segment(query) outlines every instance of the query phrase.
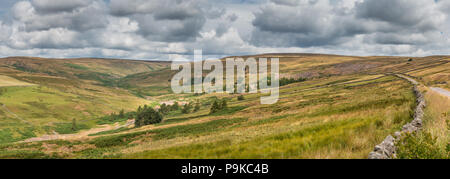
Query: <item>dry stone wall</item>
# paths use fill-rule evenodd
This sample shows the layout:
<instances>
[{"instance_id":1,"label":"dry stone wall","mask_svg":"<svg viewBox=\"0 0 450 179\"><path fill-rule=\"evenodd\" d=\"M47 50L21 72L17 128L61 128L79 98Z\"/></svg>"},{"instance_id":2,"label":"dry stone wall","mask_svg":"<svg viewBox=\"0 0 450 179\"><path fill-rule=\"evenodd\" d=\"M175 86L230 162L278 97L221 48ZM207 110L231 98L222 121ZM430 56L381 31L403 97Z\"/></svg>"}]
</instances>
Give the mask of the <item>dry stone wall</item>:
<instances>
[{"instance_id":1,"label":"dry stone wall","mask_svg":"<svg viewBox=\"0 0 450 179\"><path fill-rule=\"evenodd\" d=\"M426 106L425 98L418 87L419 83L413 79L409 77L402 75L396 75L399 77L407 80L414 85L413 89L416 96L417 106L415 110L414 119L413 121L403 126L402 130L395 133L394 137L390 135L380 144L375 147L374 151L369 154L369 159L390 159L395 158L396 151L395 142L401 138L402 134L407 133L413 133L418 131L422 129L423 123L424 109Z\"/></svg>"}]
</instances>

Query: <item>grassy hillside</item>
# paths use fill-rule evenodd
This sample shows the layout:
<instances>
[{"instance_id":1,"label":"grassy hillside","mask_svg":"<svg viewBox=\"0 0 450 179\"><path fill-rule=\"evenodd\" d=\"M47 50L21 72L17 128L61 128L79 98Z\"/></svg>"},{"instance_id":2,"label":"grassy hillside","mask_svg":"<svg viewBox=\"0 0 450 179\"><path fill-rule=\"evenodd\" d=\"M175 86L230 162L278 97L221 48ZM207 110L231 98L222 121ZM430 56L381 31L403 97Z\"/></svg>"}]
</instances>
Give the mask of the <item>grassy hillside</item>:
<instances>
[{"instance_id":1,"label":"grassy hillside","mask_svg":"<svg viewBox=\"0 0 450 179\"><path fill-rule=\"evenodd\" d=\"M300 78L305 79L280 87L280 101L273 105L260 105L261 94L244 94L244 99L238 100L238 94L171 94L169 84L170 77L176 72L170 71L170 63L99 59L71 59L67 60L27 58L14 58L0 59L0 75L14 84L26 83L30 85L1 86L0 103L4 104L0 114L0 137L0 158L366 158L369 152L388 135L400 129L402 125L412 120L415 98L412 92L412 85L392 74L400 73L414 76L426 85L448 88L449 78L449 57L408 58L404 57L359 57L305 54L267 54L253 57L280 57L280 73L283 78ZM125 126L121 127L126 121L104 121L101 117L122 110L131 111L144 104L153 106L174 101L183 102L198 102L202 105L199 111L184 115L180 110L165 115L163 123L136 128ZM67 132L73 118L79 119L80 131L68 131L85 136L56 140L10 144L28 138ZM442 106L426 113L430 116L426 126L434 126L449 118L440 116L446 112L442 104L435 101L441 97L430 96L429 100L438 103L431 106ZM218 113L210 114L211 105L215 99L224 99L228 101L228 108ZM439 136L440 145L445 146L448 128L428 127L435 136ZM109 130L89 131L89 129L101 125Z\"/></svg>"},{"instance_id":2,"label":"grassy hillside","mask_svg":"<svg viewBox=\"0 0 450 179\"><path fill-rule=\"evenodd\" d=\"M141 96L137 96L125 88L120 88L118 82L133 74L156 71L168 68L169 63L119 60L107 59L46 59L36 58L16 57L0 59L0 101L1 105L0 112L0 143L13 142L50 133L63 131L61 126L67 126L75 118L85 129L97 126L95 121L99 118L122 109L129 111L134 110L141 105L154 103Z\"/></svg>"}]
</instances>

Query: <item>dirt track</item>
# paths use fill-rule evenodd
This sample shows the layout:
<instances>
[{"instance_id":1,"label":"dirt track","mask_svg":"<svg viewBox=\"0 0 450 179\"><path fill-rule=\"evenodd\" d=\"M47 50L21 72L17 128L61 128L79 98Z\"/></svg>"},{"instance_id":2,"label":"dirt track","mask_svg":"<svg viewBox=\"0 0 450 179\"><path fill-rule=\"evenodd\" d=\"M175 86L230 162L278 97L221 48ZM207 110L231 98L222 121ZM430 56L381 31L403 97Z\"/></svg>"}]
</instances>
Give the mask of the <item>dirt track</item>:
<instances>
[{"instance_id":1,"label":"dirt track","mask_svg":"<svg viewBox=\"0 0 450 179\"><path fill-rule=\"evenodd\" d=\"M56 133L52 135L46 135L39 137L31 138L20 142L37 142L41 141L60 140L78 140L90 138L90 136L88 135L95 134L101 132L113 130L125 127L128 127L134 124L134 120L128 120L126 124L122 125L117 124L117 123L113 125L102 125L101 128L94 128L89 130L74 134L58 134Z\"/></svg>"}]
</instances>

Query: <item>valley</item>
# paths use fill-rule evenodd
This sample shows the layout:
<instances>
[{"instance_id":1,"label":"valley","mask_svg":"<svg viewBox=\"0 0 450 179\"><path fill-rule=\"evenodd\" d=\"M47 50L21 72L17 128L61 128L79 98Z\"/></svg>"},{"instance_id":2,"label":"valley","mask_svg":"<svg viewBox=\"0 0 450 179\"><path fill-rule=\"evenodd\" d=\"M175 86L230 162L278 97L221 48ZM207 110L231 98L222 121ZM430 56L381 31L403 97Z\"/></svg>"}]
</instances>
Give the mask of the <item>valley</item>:
<instances>
[{"instance_id":1,"label":"valley","mask_svg":"<svg viewBox=\"0 0 450 179\"><path fill-rule=\"evenodd\" d=\"M401 57L361 57L312 54L265 54L246 57L280 58L280 77L286 81L280 88L280 100L274 105L261 105L260 98L263 94L214 94L172 94L169 81L176 72L170 70L170 62L141 61L110 59L47 59L27 57L0 58L0 158L161 158L236 159L359 158L366 158L375 146L413 119L416 102L411 83L395 75L400 74L417 81L425 94L428 106L425 112L424 133L430 133L435 139L432 145L441 158L448 157L450 118L450 99L445 97L450 89L450 57L436 56L419 58ZM130 114L143 105L155 108L170 103L178 102L181 106L190 102L199 104L199 109L185 113L180 109L171 111L164 115L161 123L135 128L133 118L126 115L119 117L120 110ZM216 113L209 112L215 100L227 100L227 107Z\"/></svg>"}]
</instances>

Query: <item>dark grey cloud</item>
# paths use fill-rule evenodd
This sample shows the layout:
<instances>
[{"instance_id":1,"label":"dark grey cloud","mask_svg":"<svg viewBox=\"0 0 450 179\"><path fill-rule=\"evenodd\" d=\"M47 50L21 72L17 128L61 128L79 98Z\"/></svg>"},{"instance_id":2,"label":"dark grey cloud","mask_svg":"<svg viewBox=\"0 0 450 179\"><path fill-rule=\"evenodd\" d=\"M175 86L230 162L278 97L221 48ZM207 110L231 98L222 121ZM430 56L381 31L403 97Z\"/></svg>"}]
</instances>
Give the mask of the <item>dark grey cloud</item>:
<instances>
[{"instance_id":1,"label":"dark grey cloud","mask_svg":"<svg viewBox=\"0 0 450 179\"><path fill-rule=\"evenodd\" d=\"M65 28L77 31L85 31L98 28L102 28L106 26L107 22L105 11L105 6L102 1L76 1L67 5L63 5L62 1L36 0L36 2L31 3L26 1L18 2L12 9L15 20L23 23L25 31L42 31L49 30L53 28ZM45 12L45 14L38 13L40 10ZM44 4L53 4L47 6Z\"/></svg>"},{"instance_id":2,"label":"dark grey cloud","mask_svg":"<svg viewBox=\"0 0 450 179\"><path fill-rule=\"evenodd\" d=\"M124 0L110 0L110 2L109 6L111 14L117 16L127 16L135 14L143 14L155 12L159 7L160 9L158 1L136 0L132 0L128 1Z\"/></svg>"},{"instance_id":3,"label":"dark grey cloud","mask_svg":"<svg viewBox=\"0 0 450 179\"><path fill-rule=\"evenodd\" d=\"M299 4L299 0L270 0L276 4L283 5L291 6L295 6Z\"/></svg>"},{"instance_id":4,"label":"dark grey cloud","mask_svg":"<svg viewBox=\"0 0 450 179\"><path fill-rule=\"evenodd\" d=\"M232 15L231 13L228 17L227 15L227 21L228 19L231 23L232 22L236 21L239 17L234 13Z\"/></svg>"},{"instance_id":5,"label":"dark grey cloud","mask_svg":"<svg viewBox=\"0 0 450 179\"><path fill-rule=\"evenodd\" d=\"M42 13L48 13L67 12L71 12L79 8L89 6L87 5L91 4L93 0L72 0L68 1L56 0L32 0L31 3L37 12Z\"/></svg>"},{"instance_id":6,"label":"dark grey cloud","mask_svg":"<svg viewBox=\"0 0 450 179\"><path fill-rule=\"evenodd\" d=\"M334 24L336 17L330 13L332 7L324 1L307 1L302 4L297 1L273 1L276 3L271 3L261 8L260 11L254 14L256 18L252 22L255 28L253 32L251 41L253 45L262 46L293 47L304 47L328 45L333 45L339 40L338 31L336 31Z\"/></svg>"},{"instance_id":7,"label":"dark grey cloud","mask_svg":"<svg viewBox=\"0 0 450 179\"><path fill-rule=\"evenodd\" d=\"M207 18L215 19L221 16L225 13L225 10L221 8L214 8L205 1L187 0L169 0L163 1L151 0L147 1L137 0L130 1L118 0L111 0L110 6L112 15L126 17L135 20L139 23L139 33L148 39L153 41L176 42L193 41L199 35L199 31L203 28Z\"/></svg>"},{"instance_id":8,"label":"dark grey cloud","mask_svg":"<svg viewBox=\"0 0 450 179\"><path fill-rule=\"evenodd\" d=\"M363 35L366 43L378 44L417 45L431 43L436 38L436 34L442 26L444 18L443 12L439 11L434 0L367 0L361 1L353 0L353 6L347 7L340 7L345 1L311 0L272 0L272 2L262 7L259 11L254 13L255 18L252 22L255 28L252 34L251 43L257 46L298 47L335 46L346 42L350 39L354 38L359 35ZM349 1L345 2L347 6Z\"/></svg>"},{"instance_id":9,"label":"dark grey cloud","mask_svg":"<svg viewBox=\"0 0 450 179\"><path fill-rule=\"evenodd\" d=\"M401 26L414 26L420 23L425 20L428 20L427 15L429 15L425 12L427 4L433 3L432 0L427 2L427 0L416 0L412 1L408 0L366 0L361 3L357 3L356 8L357 17L379 21L383 21Z\"/></svg>"},{"instance_id":10,"label":"dark grey cloud","mask_svg":"<svg viewBox=\"0 0 450 179\"><path fill-rule=\"evenodd\" d=\"M150 40L154 41L169 42L179 42L188 41L192 40L199 35L199 32L203 26L206 21L203 17L196 18L192 18L181 20L158 20L154 19L153 15L139 15L131 18L139 23L139 29L138 33Z\"/></svg>"},{"instance_id":11,"label":"dark grey cloud","mask_svg":"<svg viewBox=\"0 0 450 179\"><path fill-rule=\"evenodd\" d=\"M445 18L444 14L437 8L436 1L432 0L417 0L413 1L403 0L365 0L364 2L356 4L356 18L362 19L374 23L379 23L373 31L366 38L370 42L382 44L391 44L398 45L405 44L418 45L430 43L437 40L435 34L440 32Z\"/></svg>"}]
</instances>

